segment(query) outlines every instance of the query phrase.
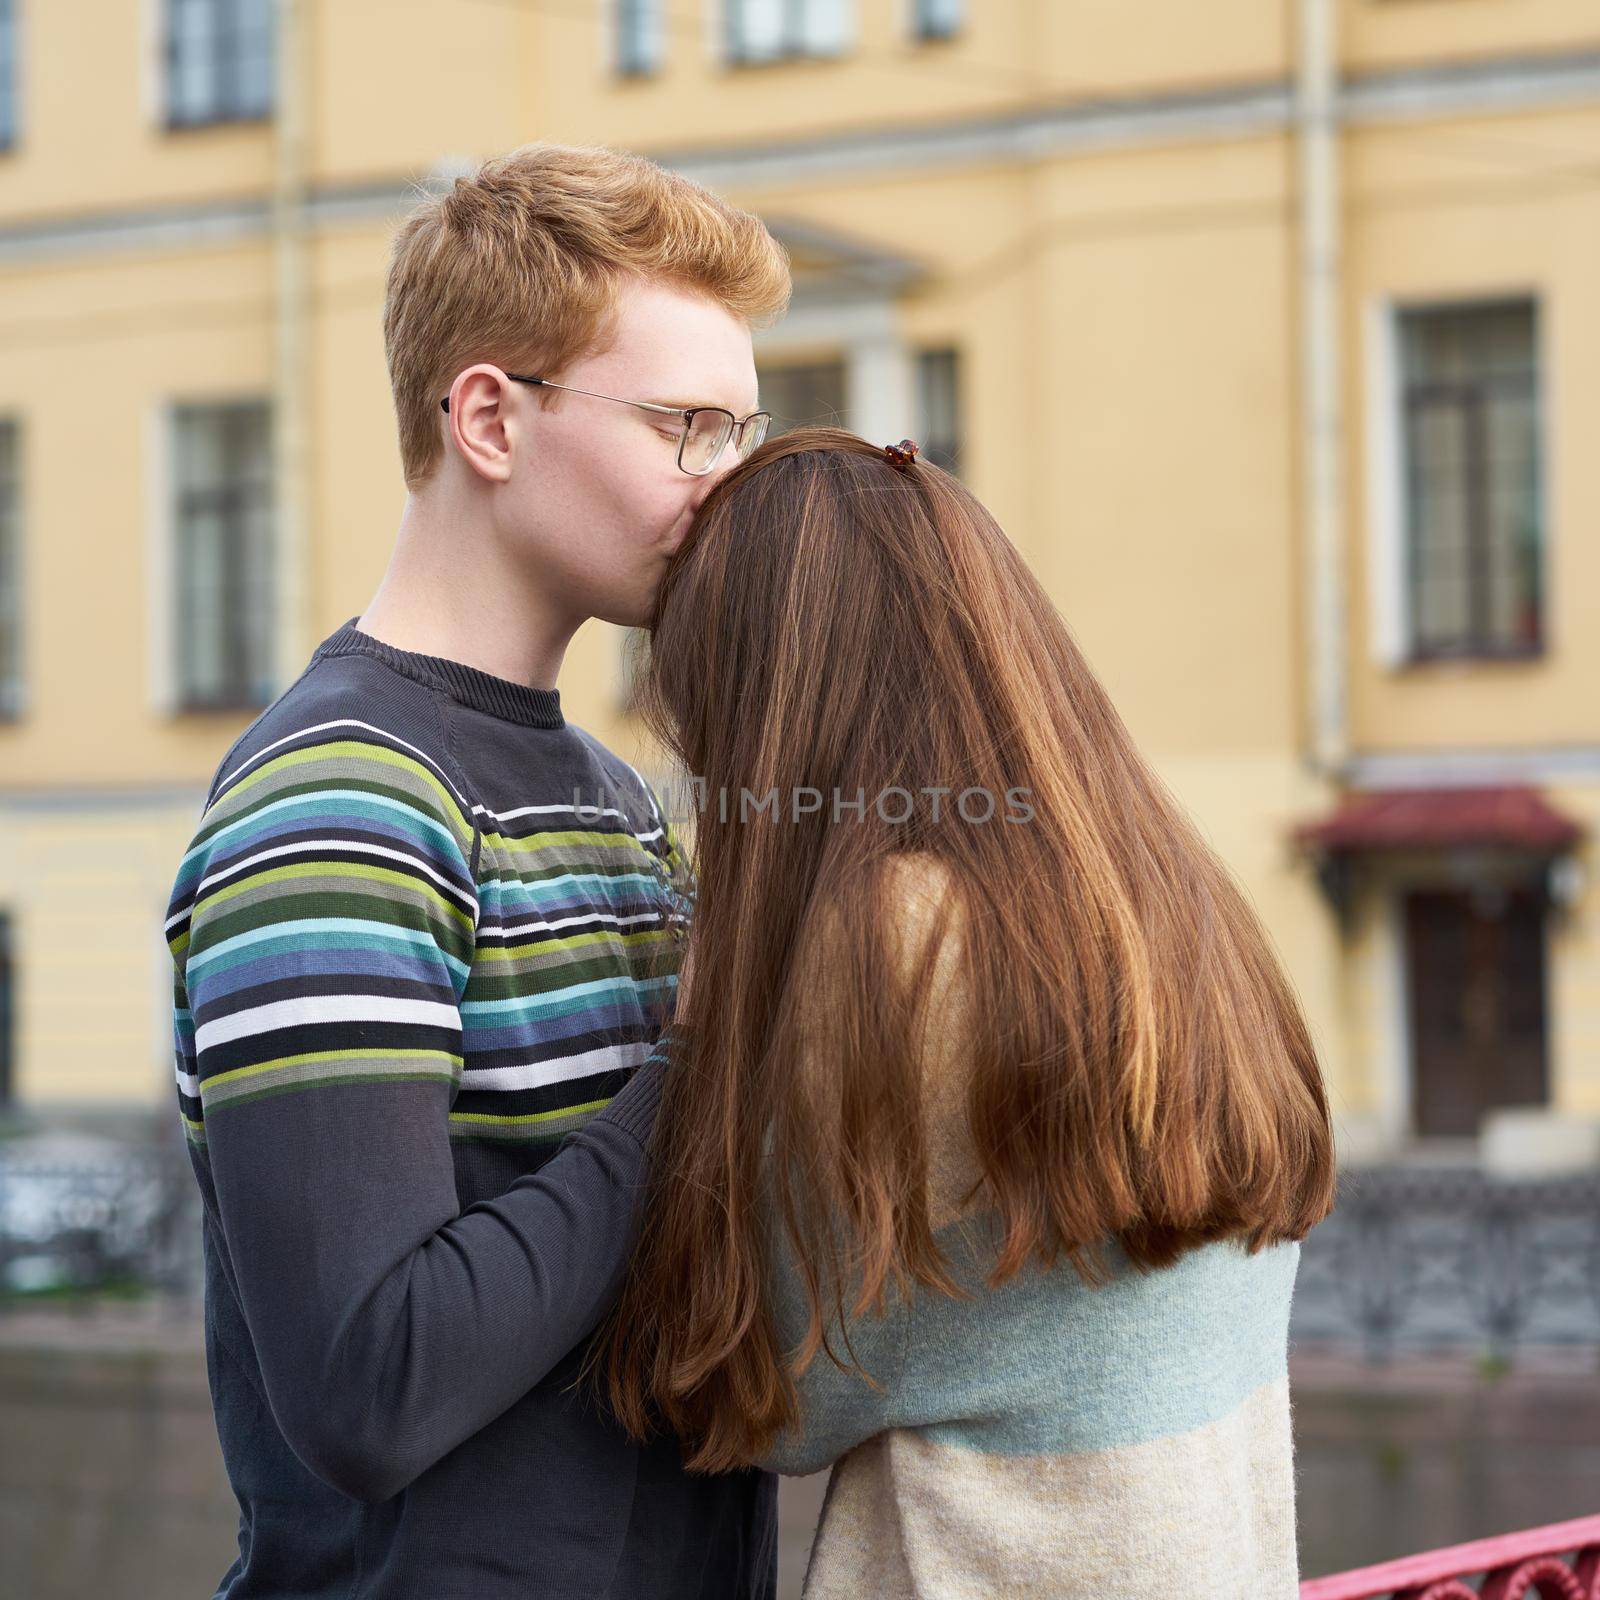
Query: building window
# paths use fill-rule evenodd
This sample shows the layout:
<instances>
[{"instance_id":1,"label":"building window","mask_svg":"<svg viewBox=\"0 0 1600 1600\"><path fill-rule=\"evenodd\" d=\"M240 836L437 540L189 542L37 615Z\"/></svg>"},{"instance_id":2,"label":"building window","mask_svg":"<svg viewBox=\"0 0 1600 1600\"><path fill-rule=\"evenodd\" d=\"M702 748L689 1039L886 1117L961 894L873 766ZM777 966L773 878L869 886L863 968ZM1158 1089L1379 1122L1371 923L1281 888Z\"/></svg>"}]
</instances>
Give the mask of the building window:
<instances>
[{"instance_id":1,"label":"building window","mask_svg":"<svg viewBox=\"0 0 1600 1600\"><path fill-rule=\"evenodd\" d=\"M924 458L952 473L959 473L960 439L959 357L954 349L935 349L919 352L917 360L918 428L917 441Z\"/></svg>"},{"instance_id":2,"label":"building window","mask_svg":"<svg viewBox=\"0 0 1600 1600\"><path fill-rule=\"evenodd\" d=\"M965 19L965 0L913 0L913 29L915 38L922 42L953 38L960 31Z\"/></svg>"},{"instance_id":3,"label":"building window","mask_svg":"<svg viewBox=\"0 0 1600 1600\"><path fill-rule=\"evenodd\" d=\"M23 697L21 559L21 502L19 426L13 421L0 420L0 720L9 720L21 714Z\"/></svg>"},{"instance_id":4,"label":"building window","mask_svg":"<svg viewBox=\"0 0 1600 1600\"><path fill-rule=\"evenodd\" d=\"M773 415L769 438L803 426L846 427L846 371L842 359L761 369L759 378L762 407Z\"/></svg>"},{"instance_id":5,"label":"building window","mask_svg":"<svg viewBox=\"0 0 1600 1600\"><path fill-rule=\"evenodd\" d=\"M9 1106L15 1099L15 975L13 921L8 912L0 911L0 1107Z\"/></svg>"},{"instance_id":6,"label":"building window","mask_svg":"<svg viewBox=\"0 0 1600 1600\"><path fill-rule=\"evenodd\" d=\"M745 65L795 58L837 56L845 50L853 22L852 0L726 0L726 48L730 62Z\"/></svg>"},{"instance_id":7,"label":"building window","mask_svg":"<svg viewBox=\"0 0 1600 1600\"><path fill-rule=\"evenodd\" d=\"M275 604L270 411L263 401L178 406L173 413L175 607L174 611L178 706L185 710L249 709L263 706L271 699Z\"/></svg>"},{"instance_id":8,"label":"building window","mask_svg":"<svg viewBox=\"0 0 1600 1600\"><path fill-rule=\"evenodd\" d=\"M661 0L615 0L615 68L619 75L633 77L653 74L661 69L663 58Z\"/></svg>"},{"instance_id":9,"label":"building window","mask_svg":"<svg viewBox=\"0 0 1600 1600\"><path fill-rule=\"evenodd\" d=\"M16 9L15 0L0 0L0 151L10 147L16 142L18 126L18 58Z\"/></svg>"},{"instance_id":10,"label":"building window","mask_svg":"<svg viewBox=\"0 0 1600 1600\"><path fill-rule=\"evenodd\" d=\"M1404 458L1406 585L1412 658L1509 656L1537 653L1541 645L1543 512L1536 309L1530 300L1402 311L1399 323Z\"/></svg>"},{"instance_id":11,"label":"building window","mask_svg":"<svg viewBox=\"0 0 1600 1600\"><path fill-rule=\"evenodd\" d=\"M171 127L191 127L268 117L272 110L274 70L274 0L166 0L167 119Z\"/></svg>"}]
</instances>

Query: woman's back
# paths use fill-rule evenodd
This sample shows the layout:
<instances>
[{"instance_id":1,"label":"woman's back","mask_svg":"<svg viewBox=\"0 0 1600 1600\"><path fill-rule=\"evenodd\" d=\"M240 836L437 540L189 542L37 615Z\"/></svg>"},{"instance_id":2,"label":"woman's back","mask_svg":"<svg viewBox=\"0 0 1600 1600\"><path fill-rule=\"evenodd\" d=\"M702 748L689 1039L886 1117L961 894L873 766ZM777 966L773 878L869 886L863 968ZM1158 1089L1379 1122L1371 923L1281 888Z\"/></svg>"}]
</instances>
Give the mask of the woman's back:
<instances>
[{"instance_id":1,"label":"woman's back","mask_svg":"<svg viewBox=\"0 0 1600 1600\"><path fill-rule=\"evenodd\" d=\"M1252 1256L1231 1240L1203 1246L1164 1270L1142 1274L1118 1260L1112 1281L1089 1289L1069 1266L1027 1271L996 1289L983 1288L988 1229L961 1223L940 1235L958 1282L977 1296L968 1302L920 1290L911 1309L897 1305L883 1323L850 1330L861 1363L885 1388L880 1397L821 1357L802 1380L804 1424L762 1463L785 1472L816 1470L837 1456L807 1578L807 1596L1105 1595L1129 1579L1152 1586L1228 1574L1230 1592L1288 1599L1297 1593L1293 1469L1286 1364L1287 1319L1299 1245L1286 1242ZM783 1296L791 1335L804 1331L799 1302Z\"/></svg>"},{"instance_id":2,"label":"woman's back","mask_svg":"<svg viewBox=\"0 0 1600 1600\"><path fill-rule=\"evenodd\" d=\"M1298 1588L1286 1333L1300 1245L1282 1242L1252 1255L1235 1239L1200 1245L1163 1270L1141 1271L1113 1244L1101 1256L1108 1280L1091 1288L1064 1259L1048 1271L1033 1264L995 1288L986 1284L1000 1244L997 1214L980 1199L961 1209L978 1173L967 1126L963 1058L972 1023L959 978L959 935L933 954L931 978L943 1023L928 1059L923 1103L930 1215L951 1276L967 1299L919 1285L908 1302L891 1295L887 1314L848 1322L850 1349L881 1392L819 1353L800 1380L801 1419L761 1464L792 1475L835 1464L807 1576L807 1596L1105 1595L1130 1578L1149 1585L1228 1574L1228 1592L1292 1600ZM808 1327L807 1301L786 1246L774 1245L772 1295L780 1347L795 1350ZM907 865L901 888L911 949L944 883L941 873Z\"/></svg>"}]
</instances>

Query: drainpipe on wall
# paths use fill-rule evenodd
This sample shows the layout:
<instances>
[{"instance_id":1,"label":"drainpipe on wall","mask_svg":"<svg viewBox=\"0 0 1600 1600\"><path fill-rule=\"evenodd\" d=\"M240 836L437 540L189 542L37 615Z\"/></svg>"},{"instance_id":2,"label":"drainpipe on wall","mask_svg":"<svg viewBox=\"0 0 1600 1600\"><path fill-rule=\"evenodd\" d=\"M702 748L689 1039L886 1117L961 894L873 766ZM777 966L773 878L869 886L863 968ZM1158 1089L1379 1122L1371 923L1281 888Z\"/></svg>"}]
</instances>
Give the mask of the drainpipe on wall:
<instances>
[{"instance_id":1,"label":"drainpipe on wall","mask_svg":"<svg viewBox=\"0 0 1600 1600\"><path fill-rule=\"evenodd\" d=\"M273 425L276 610L274 624L275 689L281 689L298 674L312 647L308 561L309 487L309 414L312 406L309 313L309 250L307 208L309 160L309 21L305 0L275 0L276 42L272 232L276 316Z\"/></svg>"},{"instance_id":2,"label":"drainpipe on wall","mask_svg":"<svg viewBox=\"0 0 1600 1600\"><path fill-rule=\"evenodd\" d=\"M1302 517L1307 544L1305 612L1308 624L1308 762L1315 773L1336 780L1342 776L1348 758L1343 463L1339 143L1339 71L1335 0L1299 0L1296 126L1299 177Z\"/></svg>"}]
</instances>

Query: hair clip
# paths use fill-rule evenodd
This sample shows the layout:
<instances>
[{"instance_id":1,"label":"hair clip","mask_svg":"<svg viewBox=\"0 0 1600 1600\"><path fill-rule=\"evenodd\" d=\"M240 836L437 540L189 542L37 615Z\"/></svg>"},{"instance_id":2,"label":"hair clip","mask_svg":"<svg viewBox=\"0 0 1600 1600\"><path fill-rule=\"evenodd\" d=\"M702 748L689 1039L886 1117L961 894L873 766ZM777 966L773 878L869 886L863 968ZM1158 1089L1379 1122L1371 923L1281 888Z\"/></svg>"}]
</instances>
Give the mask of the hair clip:
<instances>
[{"instance_id":1,"label":"hair clip","mask_svg":"<svg viewBox=\"0 0 1600 1600\"><path fill-rule=\"evenodd\" d=\"M903 471L910 465L918 453L918 445L910 439L902 439L898 445L885 445L884 450L885 457L890 463Z\"/></svg>"}]
</instances>

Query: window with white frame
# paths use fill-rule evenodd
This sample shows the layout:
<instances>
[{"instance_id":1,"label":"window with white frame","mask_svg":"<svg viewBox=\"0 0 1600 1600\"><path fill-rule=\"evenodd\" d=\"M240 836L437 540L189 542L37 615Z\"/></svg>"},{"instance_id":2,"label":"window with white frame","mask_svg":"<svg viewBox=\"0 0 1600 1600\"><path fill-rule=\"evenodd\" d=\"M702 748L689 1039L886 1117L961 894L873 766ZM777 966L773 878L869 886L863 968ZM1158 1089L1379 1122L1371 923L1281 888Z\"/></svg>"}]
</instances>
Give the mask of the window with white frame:
<instances>
[{"instance_id":1,"label":"window with white frame","mask_svg":"<svg viewBox=\"0 0 1600 1600\"><path fill-rule=\"evenodd\" d=\"M1544 528L1536 304L1529 298L1480 304L1409 308L1398 313L1406 613L1410 658L1488 657L1537 653L1543 636L1542 576Z\"/></svg>"},{"instance_id":2,"label":"window with white frame","mask_svg":"<svg viewBox=\"0 0 1600 1600\"><path fill-rule=\"evenodd\" d=\"M961 448L960 425L960 364L957 350L950 348L921 350L917 355L918 441L921 456L948 471L958 474Z\"/></svg>"},{"instance_id":3,"label":"window with white frame","mask_svg":"<svg viewBox=\"0 0 1600 1600\"><path fill-rule=\"evenodd\" d=\"M965 20L965 0L913 0L913 32L916 39L926 41L948 39L959 33Z\"/></svg>"},{"instance_id":4,"label":"window with white frame","mask_svg":"<svg viewBox=\"0 0 1600 1600\"><path fill-rule=\"evenodd\" d=\"M262 119L270 115L274 102L275 0L166 0L166 108L169 127L192 127L235 121Z\"/></svg>"},{"instance_id":5,"label":"window with white frame","mask_svg":"<svg viewBox=\"0 0 1600 1600\"><path fill-rule=\"evenodd\" d=\"M614 8L614 67L619 75L627 77L647 76L660 70L664 57L662 0L612 0Z\"/></svg>"},{"instance_id":6,"label":"window with white frame","mask_svg":"<svg viewBox=\"0 0 1600 1600\"><path fill-rule=\"evenodd\" d=\"M254 400L211 404L182 404L172 412L174 623L177 705L184 710L249 709L267 704L272 696L276 601L270 410L268 403Z\"/></svg>"},{"instance_id":7,"label":"window with white frame","mask_svg":"<svg viewBox=\"0 0 1600 1600\"><path fill-rule=\"evenodd\" d=\"M847 372L842 358L761 368L759 378L762 408L771 413L773 419L768 434L769 439L802 426L847 427Z\"/></svg>"},{"instance_id":8,"label":"window with white frame","mask_svg":"<svg viewBox=\"0 0 1600 1600\"><path fill-rule=\"evenodd\" d=\"M7 149L15 143L18 131L18 86L19 70L16 9L15 0L0 0L0 150Z\"/></svg>"},{"instance_id":9,"label":"window with white frame","mask_svg":"<svg viewBox=\"0 0 1600 1600\"><path fill-rule=\"evenodd\" d=\"M9 720L21 714L23 699L21 545L20 427L14 420L0 419L0 720Z\"/></svg>"},{"instance_id":10,"label":"window with white frame","mask_svg":"<svg viewBox=\"0 0 1600 1600\"><path fill-rule=\"evenodd\" d=\"M851 40L854 20L854 0L725 0L726 52L731 63L743 65L805 57L828 57L842 54Z\"/></svg>"}]
</instances>

